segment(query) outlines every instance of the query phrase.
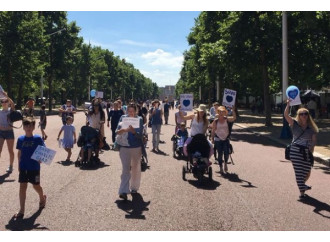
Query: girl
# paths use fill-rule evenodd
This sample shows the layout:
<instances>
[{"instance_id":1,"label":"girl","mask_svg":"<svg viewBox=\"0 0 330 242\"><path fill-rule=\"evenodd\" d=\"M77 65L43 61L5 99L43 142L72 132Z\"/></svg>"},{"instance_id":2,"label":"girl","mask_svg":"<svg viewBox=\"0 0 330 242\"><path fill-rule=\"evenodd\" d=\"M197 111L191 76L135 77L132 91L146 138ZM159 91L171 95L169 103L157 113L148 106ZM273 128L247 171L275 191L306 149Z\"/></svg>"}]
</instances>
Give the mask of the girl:
<instances>
[{"instance_id":1,"label":"girl","mask_svg":"<svg viewBox=\"0 0 330 242\"><path fill-rule=\"evenodd\" d=\"M72 152L71 150L76 142L76 136L75 127L72 125L73 121L73 117L71 116L67 116L66 119L66 125L63 125L58 135L58 137L57 139L58 141L63 130L64 132L64 136L63 140L62 145L66 152L68 152L68 155L66 161L67 163L68 161L69 163Z\"/></svg>"},{"instance_id":2,"label":"girl","mask_svg":"<svg viewBox=\"0 0 330 242\"><path fill-rule=\"evenodd\" d=\"M291 144L290 155L290 159L292 162L295 174L296 180L297 185L300 191L300 199L305 198L305 191L312 189L304 183L308 180L310 175L313 164L313 156L314 148L316 144L316 135L319 130L317 126L314 122L309 112L306 108L302 108L298 109L297 114L295 118L291 118L289 115L289 104L290 100L288 100L284 113L284 116L287 121L292 129L293 139Z\"/></svg>"},{"instance_id":3,"label":"girl","mask_svg":"<svg viewBox=\"0 0 330 242\"><path fill-rule=\"evenodd\" d=\"M2 110L0 110L0 156L2 151L3 145L5 141L6 140L9 153L9 165L6 171L7 173L11 173L13 171L14 155L14 150L13 152L14 144L14 132L12 126L11 127L12 124L8 122L7 115L9 114L11 110L15 110L15 106L13 102L8 96L6 92L2 91L1 91L3 95L5 98L1 99L1 102Z\"/></svg>"}]
</instances>

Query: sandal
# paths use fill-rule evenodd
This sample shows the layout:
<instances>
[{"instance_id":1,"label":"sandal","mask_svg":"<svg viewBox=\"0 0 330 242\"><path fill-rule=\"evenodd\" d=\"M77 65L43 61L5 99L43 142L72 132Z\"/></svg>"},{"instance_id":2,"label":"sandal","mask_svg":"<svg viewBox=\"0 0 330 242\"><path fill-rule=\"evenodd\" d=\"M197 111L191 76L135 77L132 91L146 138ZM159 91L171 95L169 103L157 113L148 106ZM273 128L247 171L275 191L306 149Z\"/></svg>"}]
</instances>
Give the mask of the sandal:
<instances>
[{"instance_id":1,"label":"sandal","mask_svg":"<svg viewBox=\"0 0 330 242\"><path fill-rule=\"evenodd\" d=\"M41 209L45 208L47 196L45 194L44 197L44 201L43 202L39 202L39 209Z\"/></svg>"},{"instance_id":2,"label":"sandal","mask_svg":"<svg viewBox=\"0 0 330 242\"><path fill-rule=\"evenodd\" d=\"M18 212L12 217L16 220L21 219L23 219L24 215L24 213Z\"/></svg>"}]
</instances>

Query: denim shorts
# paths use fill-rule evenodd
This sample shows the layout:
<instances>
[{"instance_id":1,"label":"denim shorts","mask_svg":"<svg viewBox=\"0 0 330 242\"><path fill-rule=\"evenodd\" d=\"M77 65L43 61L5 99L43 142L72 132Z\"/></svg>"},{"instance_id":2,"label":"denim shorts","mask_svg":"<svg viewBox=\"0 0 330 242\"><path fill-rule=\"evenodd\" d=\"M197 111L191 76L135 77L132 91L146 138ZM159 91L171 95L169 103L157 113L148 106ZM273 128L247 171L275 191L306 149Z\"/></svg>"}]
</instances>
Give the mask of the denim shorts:
<instances>
[{"instance_id":1,"label":"denim shorts","mask_svg":"<svg viewBox=\"0 0 330 242\"><path fill-rule=\"evenodd\" d=\"M14 139L14 131L12 130L0 130L0 139L6 139L4 140L9 139Z\"/></svg>"}]
</instances>

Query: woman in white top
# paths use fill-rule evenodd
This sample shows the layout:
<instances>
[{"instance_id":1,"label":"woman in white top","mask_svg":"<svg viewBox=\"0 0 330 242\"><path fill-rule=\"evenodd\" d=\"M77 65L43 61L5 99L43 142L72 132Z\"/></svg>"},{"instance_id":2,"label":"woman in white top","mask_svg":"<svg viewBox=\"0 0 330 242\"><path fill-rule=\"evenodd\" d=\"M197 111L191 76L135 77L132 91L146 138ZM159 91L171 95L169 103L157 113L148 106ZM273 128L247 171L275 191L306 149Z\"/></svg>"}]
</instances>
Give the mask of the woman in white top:
<instances>
[{"instance_id":1,"label":"woman in white top","mask_svg":"<svg viewBox=\"0 0 330 242\"><path fill-rule=\"evenodd\" d=\"M212 128L211 137L212 143L215 143L215 147L218 153L218 161L220 168L220 173L223 173L223 155L224 157L224 171L227 172L228 170L227 163L229 156L229 127L228 123L231 122L231 123L235 121L236 119L236 114L233 107L233 117L227 117L228 113L227 109L223 106L220 106L217 110L218 119L217 117L212 124Z\"/></svg>"},{"instance_id":2,"label":"woman in white top","mask_svg":"<svg viewBox=\"0 0 330 242\"><path fill-rule=\"evenodd\" d=\"M196 114L189 115L185 116L184 117L182 113L180 113L180 117L185 121L188 120L192 120L191 123L191 137L192 137L197 134L205 134L207 130L209 122L208 122L207 118L206 105L202 104L200 104Z\"/></svg>"},{"instance_id":3,"label":"woman in white top","mask_svg":"<svg viewBox=\"0 0 330 242\"><path fill-rule=\"evenodd\" d=\"M0 110L0 156L1 154L4 142L6 140L9 153L9 157L10 163L8 168L5 172L10 173L13 171L14 153L13 149L14 147L14 132L10 122L8 122L7 116L10 112L11 110L15 110L15 106L13 102L8 96L6 92L2 91L1 91L4 97L4 98L1 99L2 110Z\"/></svg>"}]
</instances>

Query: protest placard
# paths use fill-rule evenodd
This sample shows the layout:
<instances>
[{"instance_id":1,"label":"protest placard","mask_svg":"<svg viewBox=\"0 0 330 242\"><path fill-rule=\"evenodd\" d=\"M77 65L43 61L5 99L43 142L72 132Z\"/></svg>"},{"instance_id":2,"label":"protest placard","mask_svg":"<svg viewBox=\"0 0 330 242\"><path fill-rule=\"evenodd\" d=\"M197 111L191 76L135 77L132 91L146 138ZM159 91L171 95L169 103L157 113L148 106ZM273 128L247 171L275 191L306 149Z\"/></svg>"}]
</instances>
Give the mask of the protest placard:
<instances>
[{"instance_id":1,"label":"protest placard","mask_svg":"<svg viewBox=\"0 0 330 242\"><path fill-rule=\"evenodd\" d=\"M235 104L236 96L236 92L235 90L225 89L224 90L223 100L222 104L223 106L232 108Z\"/></svg>"},{"instance_id":2,"label":"protest placard","mask_svg":"<svg viewBox=\"0 0 330 242\"><path fill-rule=\"evenodd\" d=\"M122 120L122 128L126 128L125 129L129 127L130 125L134 128L139 128L140 126L139 118L124 117Z\"/></svg>"},{"instance_id":3,"label":"protest placard","mask_svg":"<svg viewBox=\"0 0 330 242\"><path fill-rule=\"evenodd\" d=\"M96 91L95 97L98 98L103 98L103 92L101 91Z\"/></svg>"},{"instance_id":4,"label":"protest placard","mask_svg":"<svg viewBox=\"0 0 330 242\"><path fill-rule=\"evenodd\" d=\"M299 88L295 86L292 85L288 87L286 91L287 98L290 100L290 106L294 106L299 105L301 104L300 93Z\"/></svg>"},{"instance_id":5,"label":"protest placard","mask_svg":"<svg viewBox=\"0 0 330 242\"><path fill-rule=\"evenodd\" d=\"M4 91L4 90L0 84L0 99L6 98L3 93Z\"/></svg>"},{"instance_id":6,"label":"protest placard","mask_svg":"<svg viewBox=\"0 0 330 242\"><path fill-rule=\"evenodd\" d=\"M31 157L31 159L33 159L37 161L39 161L48 165L50 165L55 156L56 152L55 150L52 150L44 146L42 146L38 145L37 149L36 149Z\"/></svg>"},{"instance_id":7,"label":"protest placard","mask_svg":"<svg viewBox=\"0 0 330 242\"><path fill-rule=\"evenodd\" d=\"M184 111L192 111L193 109L193 94L180 94L180 100L181 110Z\"/></svg>"}]
</instances>

